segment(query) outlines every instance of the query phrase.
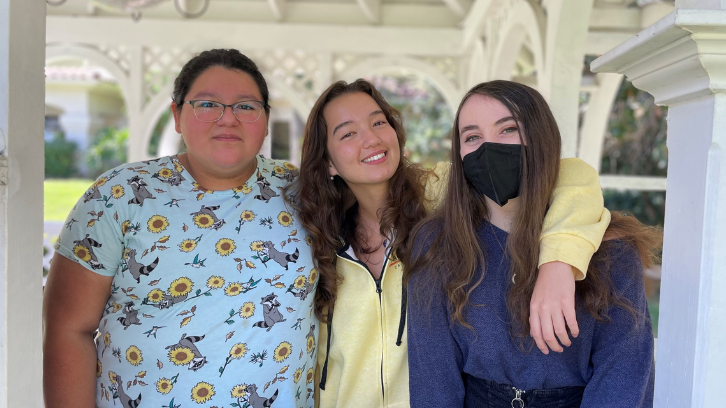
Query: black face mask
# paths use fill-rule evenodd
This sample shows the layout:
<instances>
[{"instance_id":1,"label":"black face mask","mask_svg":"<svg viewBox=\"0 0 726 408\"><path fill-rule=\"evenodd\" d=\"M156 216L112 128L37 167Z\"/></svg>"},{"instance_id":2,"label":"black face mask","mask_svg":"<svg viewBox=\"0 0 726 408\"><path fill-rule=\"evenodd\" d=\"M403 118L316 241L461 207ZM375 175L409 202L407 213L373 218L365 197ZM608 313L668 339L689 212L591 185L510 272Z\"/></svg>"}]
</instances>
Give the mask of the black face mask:
<instances>
[{"instance_id":1,"label":"black face mask","mask_svg":"<svg viewBox=\"0 0 726 408\"><path fill-rule=\"evenodd\" d=\"M483 143L477 150L464 156L463 161L463 167L466 178L478 192L488 197L500 206L504 206L509 200L518 197L522 174L522 161L521 154L522 146L518 144Z\"/></svg>"}]
</instances>

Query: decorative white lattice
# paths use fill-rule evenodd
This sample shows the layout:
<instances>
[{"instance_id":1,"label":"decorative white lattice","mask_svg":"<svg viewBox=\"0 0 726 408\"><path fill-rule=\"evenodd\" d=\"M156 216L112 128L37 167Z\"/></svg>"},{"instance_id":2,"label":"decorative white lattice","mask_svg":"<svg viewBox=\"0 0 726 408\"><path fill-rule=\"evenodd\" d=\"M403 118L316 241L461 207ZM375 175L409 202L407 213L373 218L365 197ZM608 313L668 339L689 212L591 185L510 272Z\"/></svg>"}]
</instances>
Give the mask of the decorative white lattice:
<instances>
[{"instance_id":1,"label":"decorative white lattice","mask_svg":"<svg viewBox=\"0 0 726 408\"><path fill-rule=\"evenodd\" d=\"M192 58L197 52L188 49L178 48L154 47L144 47L143 53L144 93L146 103L162 90L166 85L174 81L184 64Z\"/></svg>"},{"instance_id":2,"label":"decorative white lattice","mask_svg":"<svg viewBox=\"0 0 726 408\"><path fill-rule=\"evenodd\" d=\"M270 51L255 51L246 53L252 60L256 62L263 75L273 77L288 86L310 106L314 103L318 96L329 84L323 82L322 77L321 64L317 55L300 51L272 50Z\"/></svg>"},{"instance_id":3,"label":"decorative white lattice","mask_svg":"<svg viewBox=\"0 0 726 408\"><path fill-rule=\"evenodd\" d=\"M334 80L341 79L342 75L349 69L364 60L370 57L366 55L360 54L334 54L332 62L332 71Z\"/></svg>"},{"instance_id":4,"label":"decorative white lattice","mask_svg":"<svg viewBox=\"0 0 726 408\"><path fill-rule=\"evenodd\" d=\"M122 71L128 75L130 67L130 59L129 54L127 48L121 45L115 46L108 46L102 45L95 47L99 52L103 54L117 64Z\"/></svg>"}]
</instances>

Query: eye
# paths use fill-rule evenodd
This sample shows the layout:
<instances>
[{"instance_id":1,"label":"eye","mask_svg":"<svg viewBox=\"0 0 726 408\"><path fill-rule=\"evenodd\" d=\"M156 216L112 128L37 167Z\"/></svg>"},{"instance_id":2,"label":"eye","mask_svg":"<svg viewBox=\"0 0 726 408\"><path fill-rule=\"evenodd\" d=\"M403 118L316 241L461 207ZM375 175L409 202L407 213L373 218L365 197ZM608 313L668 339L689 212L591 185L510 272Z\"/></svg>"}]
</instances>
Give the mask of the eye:
<instances>
[{"instance_id":1,"label":"eye","mask_svg":"<svg viewBox=\"0 0 726 408\"><path fill-rule=\"evenodd\" d=\"M502 130L502 133L508 134L515 133L518 131L517 127L513 126L509 126L511 127L507 127Z\"/></svg>"},{"instance_id":2,"label":"eye","mask_svg":"<svg viewBox=\"0 0 726 408\"><path fill-rule=\"evenodd\" d=\"M469 142L474 141L481 138L482 137L477 134L470 134L466 136L464 141L465 143Z\"/></svg>"},{"instance_id":3,"label":"eye","mask_svg":"<svg viewBox=\"0 0 726 408\"><path fill-rule=\"evenodd\" d=\"M354 132L350 132L345 134L340 138L343 139L344 139L353 135L354 135Z\"/></svg>"},{"instance_id":4,"label":"eye","mask_svg":"<svg viewBox=\"0 0 726 408\"><path fill-rule=\"evenodd\" d=\"M376 121L373 125L374 126L378 126L387 124L388 123L384 120L378 120L380 121Z\"/></svg>"},{"instance_id":5,"label":"eye","mask_svg":"<svg viewBox=\"0 0 726 408\"><path fill-rule=\"evenodd\" d=\"M240 110L250 110L252 111L257 109L258 107L255 103L251 102L240 102L234 106L235 109Z\"/></svg>"},{"instance_id":6,"label":"eye","mask_svg":"<svg viewBox=\"0 0 726 408\"><path fill-rule=\"evenodd\" d=\"M197 107L206 108L212 108L218 106L218 103L211 101L197 101Z\"/></svg>"}]
</instances>

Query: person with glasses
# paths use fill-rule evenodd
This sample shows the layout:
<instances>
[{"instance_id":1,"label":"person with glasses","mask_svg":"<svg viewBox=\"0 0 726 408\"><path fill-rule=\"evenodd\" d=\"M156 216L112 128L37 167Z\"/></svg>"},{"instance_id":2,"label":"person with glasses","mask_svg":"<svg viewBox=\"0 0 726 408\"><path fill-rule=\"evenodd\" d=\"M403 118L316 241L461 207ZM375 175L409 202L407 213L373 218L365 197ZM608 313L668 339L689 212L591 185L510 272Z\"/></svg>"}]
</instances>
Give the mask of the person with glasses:
<instances>
[{"instance_id":1,"label":"person with glasses","mask_svg":"<svg viewBox=\"0 0 726 408\"><path fill-rule=\"evenodd\" d=\"M296 216L284 206L280 189L294 180L299 171L290 163L261 157L258 153L268 132L269 92L264 79L254 63L236 50L207 50L186 63L175 81L171 107L177 131L188 148L183 154L120 166L101 175L78 202L60 236L46 286L43 310L44 334L44 391L46 407L253 407L311 407L318 322L313 310L312 291L318 279L307 241Z\"/></svg>"}]
</instances>

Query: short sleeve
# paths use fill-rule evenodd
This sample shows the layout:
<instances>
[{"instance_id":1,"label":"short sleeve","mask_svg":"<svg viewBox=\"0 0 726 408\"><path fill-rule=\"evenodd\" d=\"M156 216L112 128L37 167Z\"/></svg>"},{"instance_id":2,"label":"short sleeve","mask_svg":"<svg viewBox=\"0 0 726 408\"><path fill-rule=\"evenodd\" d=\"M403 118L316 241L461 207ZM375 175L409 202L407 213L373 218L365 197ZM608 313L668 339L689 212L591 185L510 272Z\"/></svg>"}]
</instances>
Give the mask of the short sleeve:
<instances>
[{"instance_id":1,"label":"short sleeve","mask_svg":"<svg viewBox=\"0 0 726 408\"><path fill-rule=\"evenodd\" d=\"M123 253L123 236L121 232L121 225L117 222L116 207L122 204L113 199L114 188L124 188L119 185L111 186L107 176L102 176L93 183L76 204L66 220L56 246L56 252L65 257L76 262L90 270L103 276L114 276L121 262Z\"/></svg>"}]
</instances>

